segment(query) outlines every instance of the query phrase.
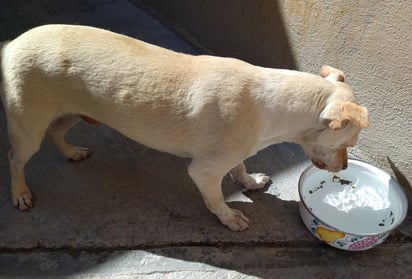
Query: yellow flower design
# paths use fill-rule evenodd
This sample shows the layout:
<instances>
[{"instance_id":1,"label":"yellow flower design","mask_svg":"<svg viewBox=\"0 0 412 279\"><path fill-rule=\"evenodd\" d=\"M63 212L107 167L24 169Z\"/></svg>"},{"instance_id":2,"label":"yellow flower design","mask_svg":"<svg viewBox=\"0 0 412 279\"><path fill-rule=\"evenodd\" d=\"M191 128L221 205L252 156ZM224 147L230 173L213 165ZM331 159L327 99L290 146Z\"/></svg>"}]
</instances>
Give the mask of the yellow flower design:
<instances>
[{"instance_id":1,"label":"yellow flower design","mask_svg":"<svg viewBox=\"0 0 412 279\"><path fill-rule=\"evenodd\" d=\"M346 235L344 233L337 231L330 230L319 226L316 230L317 233L322 240L328 243L331 243L338 239L342 238Z\"/></svg>"}]
</instances>

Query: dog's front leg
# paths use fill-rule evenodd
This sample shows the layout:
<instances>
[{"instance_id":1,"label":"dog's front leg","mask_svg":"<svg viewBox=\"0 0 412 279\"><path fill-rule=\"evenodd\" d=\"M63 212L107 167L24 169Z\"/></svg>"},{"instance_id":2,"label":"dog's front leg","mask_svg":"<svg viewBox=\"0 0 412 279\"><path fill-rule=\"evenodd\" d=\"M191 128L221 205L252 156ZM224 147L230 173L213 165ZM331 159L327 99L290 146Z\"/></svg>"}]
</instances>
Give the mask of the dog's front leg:
<instances>
[{"instance_id":1,"label":"dog's front leg","mask_svg":"<svg viewBox=\"0 0 412 279\"><path fill-rule=\"evenodd\" d=\"M192 178L200 191L208 209L217 216L222 223L234 231L242 231L248 229L250 221L247 217L245 217L241 211L231 208L225 203L221 188L222 179L226 172L212 163L208 162L201 162L193 160L189 168L189 174Z\"/></svg>"},{"instance_id":2,"label":"dog's front leg","mask_svg":"<svg viewBox=\"0 0 412 279\"><path fill-rule=\"evenodd\" d=\"M257 173L249 174L246 172L246 168L243 162L242 162L230 171L231 179L232 177L233 181L238 182L245 186L247 189L252 190L260 189L264 187L270 180L270 177L262 173Z\"/></svg>"}]
</instances>

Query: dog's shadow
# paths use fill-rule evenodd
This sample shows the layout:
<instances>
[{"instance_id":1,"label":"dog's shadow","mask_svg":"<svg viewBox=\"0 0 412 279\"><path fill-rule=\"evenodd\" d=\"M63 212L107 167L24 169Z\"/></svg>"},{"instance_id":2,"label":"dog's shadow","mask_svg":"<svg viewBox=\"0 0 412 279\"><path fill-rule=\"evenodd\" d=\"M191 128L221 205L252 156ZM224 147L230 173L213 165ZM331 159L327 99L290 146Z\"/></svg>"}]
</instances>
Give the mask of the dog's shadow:
<instances>
[{"instance_id":1,"label":"dog's shadow","mask_svg":"<svg viewBox=\"0 0 412 279\"><path fill-rule=\"evenodd\" d=\"M27 182L35 198L35 206L31 211L22 213L13 208L10 196L8 165L5 153L2 154L2 176L0 222L0 246L18 248L41 247L143 247L184 244L258 241L277 242L286 238L302 240L307 237L298 216L297 203L282 201L266 190L242 192L242 186L233 183L227 175L223 181L223 189L227 198L236 193L240 194L245 200L232 199L230 205L241 210L252 220L251 229L243 233L234 233L222 225L215 216L208 211L196 187L187 173L187 167L190 161L147 148L128 139L105 126L94 130L83 123L69 133L67 138L78 145L90 147L95 153L85 161L74 163L68 161L46 140L40 152L34 156L27 166L26 171ZM296 147L292 145L282 145L262 152L246 162L250 170L265 172L274 177L289 166L306 159L299 152L290 157L290 165L286 164L287 153ZM298 185L288 185L294 189Z\"/></svg>"}]
</instances>

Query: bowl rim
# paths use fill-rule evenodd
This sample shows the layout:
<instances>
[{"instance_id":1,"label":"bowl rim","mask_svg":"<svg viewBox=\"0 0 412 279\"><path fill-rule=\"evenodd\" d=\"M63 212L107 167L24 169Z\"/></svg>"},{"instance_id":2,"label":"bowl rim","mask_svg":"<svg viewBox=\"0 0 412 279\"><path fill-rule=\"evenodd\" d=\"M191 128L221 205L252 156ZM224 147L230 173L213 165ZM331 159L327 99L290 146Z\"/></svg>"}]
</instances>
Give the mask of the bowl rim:
<instances>
[{"instance_id":1,"label":"bowl rim","mask_svg":"<svg viewBox=\"0 0 412 279\"><path fill-rule=\"evenodd\" d=\"M335 227L331 225L326 222L311 211L303 198L302 187L303 189L303 180L308 173L314 170L321 170L312 164L307 167L302 173L299 178L298 185L298 189L300 201L300 205L301 203L309 213L311 215L327 226L332 229L346 234L360 236L366 236L364 237L371 236L380 235L389 233L394 230L403 223L407 215L408 209L408 200L406 196L405 192L399 184L393 177L383 170L377 167L362 160L354 158L349 158L347 163L356 163L356 162L364 164L369 168L371 168L388 176L393 184L397 189L401 203L404 205L404 210L396 225L386 230L381 232L371 233L362 233L362 234L345 231Z\"/></svg>"}]
</instances>

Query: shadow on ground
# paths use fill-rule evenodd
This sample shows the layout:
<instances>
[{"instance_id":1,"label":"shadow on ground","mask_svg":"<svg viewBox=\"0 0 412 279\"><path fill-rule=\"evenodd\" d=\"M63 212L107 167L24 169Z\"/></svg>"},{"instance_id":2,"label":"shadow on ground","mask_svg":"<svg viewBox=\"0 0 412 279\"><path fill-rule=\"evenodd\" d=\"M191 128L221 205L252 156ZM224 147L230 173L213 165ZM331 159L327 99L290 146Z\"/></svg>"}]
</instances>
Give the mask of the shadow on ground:
<instances>
[{"instance_id":1,"label":"shadow on ground","mask_svg":"<svg viewBox=\"0 0 412 279\"><path fill-rule=\"evenodd\" d=\"M28 164L26 170L27 182L35 197L35 208L29 212L19 212L12 207L9 188L10 180L6 155L2 152L0 223L0 247L6 249L55 248L59 249L67 247L86 249L103 248L127 248L169 245L181 245L233 243L263 242L268 243L306 241L307 236L300 222L296 204L282 201L270 194L264 194L268 189L242 193L243 188L235 183L227 176L222 180L226 198L232 196L232 206L242 210L253 222L252 229L243 233L233 233L220 224L218 220L207 210L196 187L187 173L187 167L190 161L147 148L126 138L107 127L93 129L84 124L69 132L68 139L79 145L90 147L95 153L85 161L75 163L69 162L60 155L54 147L45 142L41 150ZM282 171L307 158L299 157L292 161L286 162L281 159L297 147L284 144L284 150L281 145L275 147L276 153L269 149L250 159L246 164L253 165L252 170L257 170L260 163L265 166L260 169L272 175L274 182ZM297 181L289 180L290 187L296 187ZM3 133L2 142L7 142ZM24 231L23 227L31 227Z\"/></svg>"}]
</instances>

